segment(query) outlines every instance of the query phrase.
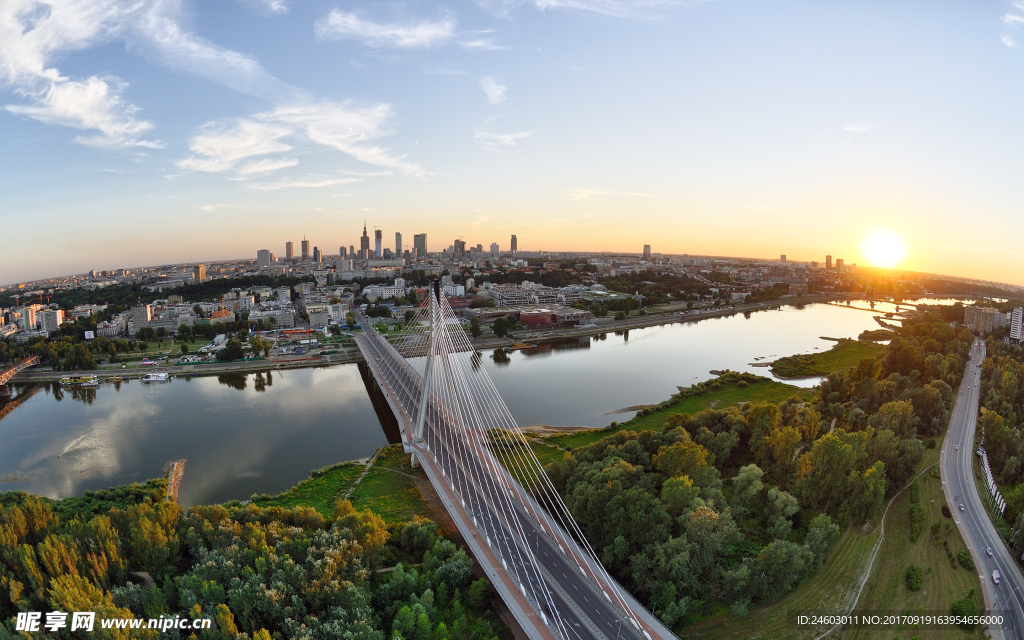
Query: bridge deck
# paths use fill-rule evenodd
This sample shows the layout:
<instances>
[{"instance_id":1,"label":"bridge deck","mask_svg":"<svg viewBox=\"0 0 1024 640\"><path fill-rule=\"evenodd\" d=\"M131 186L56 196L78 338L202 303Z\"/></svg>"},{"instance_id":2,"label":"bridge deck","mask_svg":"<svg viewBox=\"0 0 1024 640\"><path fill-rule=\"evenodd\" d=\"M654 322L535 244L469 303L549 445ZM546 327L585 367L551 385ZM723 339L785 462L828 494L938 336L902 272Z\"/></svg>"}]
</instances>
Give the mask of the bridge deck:
<instances>
[{"instance_id":1,"label":"bridge deck","mask_svg":"<svg viewBox=\"0 0 1024 640\"><path fill-rule=\"evenodd\" d=\"M423 377L381 336L360 319L365 333L355 340L401 426L406 449L417 457L474 555L526 633L534 640L671 640L676 636L618 585L498 462L486 444L472 434L453 431L445 410L434 398L423 429L422 440L414 441L416 414L422 395ZM613 596L629 610L628 614L612 601ZM535 593L546 594L539 602Z\"/></svg>"}]
</instances>

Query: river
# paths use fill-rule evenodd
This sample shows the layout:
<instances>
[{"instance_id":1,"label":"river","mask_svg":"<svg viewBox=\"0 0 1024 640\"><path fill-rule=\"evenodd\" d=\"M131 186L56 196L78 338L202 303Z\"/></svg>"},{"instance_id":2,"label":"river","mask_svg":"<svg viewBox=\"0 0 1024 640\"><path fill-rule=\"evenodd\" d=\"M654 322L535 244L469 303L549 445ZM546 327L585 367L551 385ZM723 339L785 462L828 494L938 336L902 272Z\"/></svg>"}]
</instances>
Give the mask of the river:
<instances>
[{"instance_id":1,"label":"river","mask_svg":"<svg viewBox=\"0 0 1024 640\"><path fill-rule=\"evenodd\" d=\"M167 460L189 459L178 499L184 505L246 499L254 493L279 493L307 476L309 471L340 461L365 457L398 435L381 411L380 397L372 397L365 383L365 366L347 364L320 368L173 379L165 383L122 382L88 390L62 390L56 384L15 386L15 404L0 421L0 491L19 490L55 498L159 476ZM851 338L878 325L869 311L819 304L641 329L570 341L506 355L485 351L482 362L520 425L599 426L633 415L623 408L662 401L681 387L709 378L711 370L731 369L769 375L769 369L752 365L787 355L825 350L834 344L820 337ZM818 383L813 379L792 382L806 387Z\"/></svg>"}]
</instances>

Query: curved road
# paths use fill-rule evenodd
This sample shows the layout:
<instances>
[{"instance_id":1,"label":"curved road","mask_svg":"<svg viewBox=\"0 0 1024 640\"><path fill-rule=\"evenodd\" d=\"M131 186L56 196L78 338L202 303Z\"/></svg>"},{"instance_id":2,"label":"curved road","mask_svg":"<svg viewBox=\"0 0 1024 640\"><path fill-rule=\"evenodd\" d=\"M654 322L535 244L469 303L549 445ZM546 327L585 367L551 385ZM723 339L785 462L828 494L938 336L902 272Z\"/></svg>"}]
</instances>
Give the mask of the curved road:
<instances>
[{"instance_id":1,"label":"curved road","mask_svg":"<svg viewBox=\"0 0 1024 640\"><path fill-rule=\"evenodd\" d=\"M1004 624L989 626L991 638L1008 640L1024 638L1024 580L1010 551L996 531L975 481L973 469L974 443L979 404L981 373L981 364L985 357L985 343L977 339L972 346L970 356L958 394L940 456L940 469L946 499L961 534L971 553L980 577L986 609L1004 615ZM1002 575L999 585L993 584L992 573L997 568Z\"/></svg>"}]
</instances>

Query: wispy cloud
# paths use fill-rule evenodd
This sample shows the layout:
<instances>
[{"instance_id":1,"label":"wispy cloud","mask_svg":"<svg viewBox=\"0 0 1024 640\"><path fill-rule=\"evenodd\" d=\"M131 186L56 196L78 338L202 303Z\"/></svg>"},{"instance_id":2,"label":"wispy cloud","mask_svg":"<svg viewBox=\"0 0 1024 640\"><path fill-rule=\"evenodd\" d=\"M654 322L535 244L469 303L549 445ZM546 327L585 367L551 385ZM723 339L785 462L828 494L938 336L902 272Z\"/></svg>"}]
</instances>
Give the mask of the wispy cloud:
<instances>
[{"instance_id":1,"label":"wispy cloud","mask_svg":"<svg viewBox=\"0 0 1024 640\"><path fill-rule=\"evenodd\" d=\"M565 190L564 194L571 199L576 200L583 200L597 196L618 195L640 197L653 197L653 194L633 192L629 192L603 189L593 189L578 188Z\"/></svg>"},{"instance_id":2,"label":"wispy cloud","mask_svg":"<svg viewBox=\"0 0 1024 640\"><path fill-rule=\"evenodd\" d=\"M266 12L274 14L286 14L289 10L288 4L286 0L245 0L245 3L253 7L262 12Z\"/></svg>"},{"instance_id":3,"label":"wispy cloud","mask_svg":"<svg viewBox=\"0 0 1024 640\"><path fill-rule=\"evenodd\" d=\"M34 0L8 0L0 4L0 84L9 87L28 104L7 105L8 111L46 123L93 131L98 134L75 138L81 143L112 148L162 147L164 143L142 137L153 129L153 124L139 116L140 108L124 99L129 85L117 77L94 75L82 78L69 78L53 65L54 60L64 54L121 39L130 48L164 64L211 80L245 93L271 98L297 94L296 90L283 84L265 71L253 58L216 45L180 27L182 0L152 0L145 2L130 0L65 0L43 4Z\"/></svg>"},{"instance_id":4,"label":"wispy cloud","mask_svg":"<svg viewBox=\"0 0 1024 640\"><path fill-rule=\"evenodd\" d=\"M489 104L493 105L497 105L505 101L506 95L507 87L500 84L492 77L486 76L480 79L479 84L486 95Z\"/></svg>"},{"instance_id":5,"label":"wispy cloud","mask_svg":"<svg viewBox=\"0 0 1024 640\"><path fill-rule=\"evenodd\" d=\"M492 38L477 38L461 41L459 42L459 46L468 50L487 51L506 50L507 47L496 44Z\"/></svg>"},{"instance_id":6,"label":"wispy cloud","mask_svg":"<svg viewBox=\"0 0 1024 640\"><path fill-rule=\"evenodd\" d=\"M1014 48L1016 47L1016 43L1012 37L1006 34L1002 34L1001 37L1002 41L1007 47Z\"/></svg>"},{"instance_id":7,"label":"wispy cloud","mask_svg":"<svg viewBox=\"0 0 1024 640\"><path fill-rule=\"evenodd\" d=\"M1002 18L1002 20L1005 24L1016 27L1018 25L1024 22L1024 16L1019 15L1015 14L1007 13Z\"/></svg>"},{"instance_id":8,"label":"wispy cloud","mask_svg":"<svg viewBox=\"0 0 1024 640\"><path fill-rule=\"evenodd\" d=\"M843 130L850 133L861 133L869 131L873 129L873 125L869 124L859 123L861 124L848 124L842 126Z\"/></svg>"},{"instance_id":9,"label":"wispy cloud","mask_svg":"<svg viewBox=\"0 0 1024 640\"><path fill-rule=\"evenodd\" d=\"M392 116L391 106L384 104L356 108L348 103L321 102L286 106L238 120L232 124L212 123L205 126L190 140L189 148L193 155L176 163L180 168L193 171L218 172L233 170L241 177L270 172L298 165L296 158L267 157L291 150L299 140L331 147L361 162L400 171L410 175L423 175L422 166L393 155L386 149L370 142L391 133L388 123ZM258 159L239 167L242 161Z\"/></svg>"},{"instance_id":10,"label":"wispy cloud","mask_svg":"<svg viewBox=\"0 0 1024 640\"><path fill-rule=\"evenodd\" d=\"M615 17L636 18L650 18L666 11L696 6L713 0L477 0L478 4L493 13L504 16L523 4L530 4L541 10L566 9L598 13Z\"/></svg>"},{"instance_id":11,"label":"wispy cloud","mask_svg":"<svg viewBox=\"0 0 1024 640\"><path fill-rule=\"evenodd\" d=\"M423 21L413 24L386 24L370 21L355 14L334 9L326 16L315 23L315 32L318 38L329 40L354 39L373 47L426 48L445 43L454 37L456 22L448 17L437 21Z\"/></svg>"},{"instance_id":12,"label":"wispy cloud","mask_svg":"<svg viewBox=\"0 0 1024 640\"><path fill-rule=\"evenodd\" d=\"M216 204L209 204L200 206L199 209L209 213L211 213L219 209L228 207L233 206L229 204L220 203Z\"/></svg>"},{"instance_id":13,"label":"wispy cloud","mask_svg":"<svg viewBox=\"0 0 1024 640\"><path fill-rule=\"evenodd\" d=\"M536 135L537 131L526 131L496 134L479 130L474 131L475 138L484 150L499 152L518 146L518 141Z\"/></svg>"},{"instance_id":14,"label":"wispy cloud","mask_svg":"<svg viewBox=\"0 0 1024 640\"><path fill-rule=\"evenodd\" d=\"M334 185L355 183L364 181L360 178L319 178L321 179L288 180L271 183L246 183L247 187L260 190L277 190L287 188L320 188Z\"/></svg>"}]
</instances>

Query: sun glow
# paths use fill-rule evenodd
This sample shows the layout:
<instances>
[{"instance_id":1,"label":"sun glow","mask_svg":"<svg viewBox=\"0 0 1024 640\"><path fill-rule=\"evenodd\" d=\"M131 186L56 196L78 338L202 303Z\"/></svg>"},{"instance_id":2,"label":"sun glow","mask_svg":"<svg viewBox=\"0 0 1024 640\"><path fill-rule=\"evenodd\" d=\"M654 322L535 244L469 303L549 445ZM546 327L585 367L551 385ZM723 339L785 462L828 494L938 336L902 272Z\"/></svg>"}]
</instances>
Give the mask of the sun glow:
<instances>
[{"instance_id":1,"label":"sun glow","mask_svg":"<svg viewBox=\"0 0 1024 640\"><path fill-rule=\"evenodd\" d=\"M872 266L886 268L893 268L900 264L906 256L907 248L901 237L888 229L875 229L867 235L861 246L862 252Z\"/></svg>"}]
</instances>

